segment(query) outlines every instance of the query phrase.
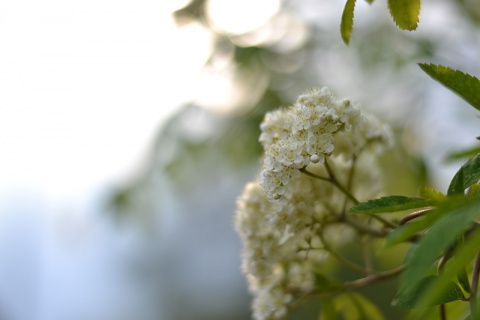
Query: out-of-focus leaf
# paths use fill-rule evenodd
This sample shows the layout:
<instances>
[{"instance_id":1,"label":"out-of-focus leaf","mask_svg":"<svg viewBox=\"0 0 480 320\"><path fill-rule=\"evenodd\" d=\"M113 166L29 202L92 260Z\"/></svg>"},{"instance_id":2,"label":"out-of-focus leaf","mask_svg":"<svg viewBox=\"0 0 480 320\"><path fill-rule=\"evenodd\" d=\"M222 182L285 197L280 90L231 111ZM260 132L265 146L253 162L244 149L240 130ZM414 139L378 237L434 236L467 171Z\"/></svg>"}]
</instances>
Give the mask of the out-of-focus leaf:
<instances>
[{"instance_id":1,"label":"out-of-focus leaf","mask_svg":"<svg viewBox=\"0 0 480 320\"><path fill-rule=\"evenodd\" d=\"M327 318L330 319L359 320L357 319L379 320L384 320L384 317L376 305L369 300L365 297L358 293L353 292L350 292L336 296L333 300L332 300L335 306L337 316L333 318Z\"/></svg>"},{"instance_id":2,"label":"out-of-focus leaf","mask_svg":"<svg viewBox=\"0 0 480 320\"><path fill-rule=\"evenodd\" d=\"M448 191L448 195L463 194L466 188L467 188L478 182L480 178L480 153L478 155L472 158L463 165L455 175L452 180L449 186Z\"/></svg>"},{"instance_id":3,"label":"out-of-focus leaf","mask_svg":"<svg viewBox=\"0 0 480 320\"><path fill-rule=\"evenodd\" d=\"M423 296L429 291L431 286L437 281L439 277L432 275L421 279L415 288L411 290L409 294L404 294L400 293L392 302L393 305L398 307L405 308L414 308L418 307L421 301ZM449 281L446 288L427 305L422 305L422 307L427 307L447 303L452 301L464 299L464 296L462 291L458 285L452 281Z\"/></svg>"},{"instance_id":4,"label":"out-of-focus leaf","mask_svg":"<svg viewBox=\"0 0 480 320\"><path fill-rule=\"evenodd\" d=\"M435 204L435 201L421 198L414 197L398 196L388 196L380 198L371 200L361 203L348 210L352 213L370 214L381 213L393 212L426 207Z\"/></svg>"},{"instance_id":5,"label":"out-of-focus leaf","mask_svg":"<svg viewBox=\"0 0 480 320\"><path fill-rule=\"evenodd\" d=\"M438 203L443 201L446 200L447 196L443 193L437 190L430 187L425 187L420 190L420 194L423 198L432 200Z\"/></svg>"},{"instance_id":6,"label":"out-of-focus leaf","mask_svg":"<svg viewBox=\"0 0 480 320\"><path fill-rule=\"evenodd\" d=\"M315 286L321 290L324 291L339 291L343 289L344 287L343 283L338 281L334 279L330 279L318 272L315 272Z\"/></svg>"},{"instance_id":7,"label":"out-of-focus leaf","mask_svg":"<svg viewBox=\"0 0 480 320\"><path fill-rule=\"evenodd\" d=\"M457 94L478 110L480 110L480 79L460 71L449 68L444 66L431 64L424 64L420 63L419 67L431 77L439 82Z\"/></svg>"},{"instance_id":8,"label":"out-of-focus leaf","mask_svg":"<svg viewBox=\"0 0 480 320\"><path fill-rule=\"evenodd\" d=\"M466 272L465 268L462 268L458 274L457 273L457 278L459 282L460 286L461 285L465 292L470 293L471 291L471 289L467 273Z\"/></svg>"},{"instance_id":9,"label":"out-of-focus leaf","mask_svg":"<svg viewBox=\"0 0 480 320\"><path fill-rule=\"evenodd\" d=\"M406 30L415 30L418 25L421 6L420 0L389 0L388 4L390 12L395 22L399 28Z\"/></svg>"},{"instance_id":10,"label":"out-of-focus leaf","mask_svg":"<svg viewBox=\"0 0 480 320\"><path fill-rule=\"evenodd\" d=\"M347 1L344 8L341 21L341 33L343 41L348 45L350 41L351 33L352 33L353 25L354 11L356 0L347 0Z\"/></svg>"},{"instance_id":11,"label":"out-of-focus leaf","mask_svg":"<svg viewBox=\"0 0 480 320\"><path fill-rule=\"evenodd\" d=\"M424 219L407 224L400 227L388 234L386 238L385 245L387 247L389 247L399 243L407 241L413 237L416 234L424 230L429 226L429 221Z\"/></svg>"},{"instance_id":12,"label":"out-of-focus leaf","mask_svg":"<svg viewBox=\"0 0 480 320\"><path fill-rule=\"evenodd\" d=\"M459 151L452 153L449 154L445 159L446 162L449 163L459 160L470 158L480 153L480 146L476 147L475 147Z\"/></svg>"},{"instance_id":13,"label":"out-of-focus leaf","mask_svg":"<svg viewBox=\"0 0 480 320\"><path fill-rule=\"evenodd\" d=\"M338 314L334 303L332 299L325 298L321 298L321 309L319 315L318 320L323 320L338 319Z\"/></svg>"},{"instance_id":14,"label":"out-of-focus leaf","mask_svg":"<svg viewBox=\"0 0 480 320\"><path fill-rule=\"evenodd\" d=\"M379 309L376 304L373 303L364 296L360 294L356 293L349 293L348 295L358 310L360 314L360 319L379 320L383 320L385 319L383 315Z\"/></svg>"},{"instance_id":15,"label":"out-of-focus leaf","mask_svg":"<svg viewBox=\"0 0 480 320\"><path fill-rule=\"evenodd\" d=\"M425 233L418 243L418 245L413 252L407 259L406 264L407 268L402 274L400 278L400 285L401 291L405 294L410 295L420 281L426 274L438 258L451 247L461 234L469 228L474 220L480 217L480 199L470 200L455 198L435 210L442 213L441 217L433 223L428 233Z\"/></svg>"},{"instance_id":16,"label":"out-of-focus leaf","mask_svg":"<svg viewBox=\"0 0 480 320\"><path fill-rule=\"evenodd\" d=\"M422 298L419 303L420 306L428 305L438 297L449 285L451 281L466 265L472 261L477 253L480 246L480 232L476 232L471 236L458 248L452 261L447 264L442 273L434 283L429 288L429 289ZM420 319L422 319L422 314L420 314Z\"/></svg>"}]
</instances>

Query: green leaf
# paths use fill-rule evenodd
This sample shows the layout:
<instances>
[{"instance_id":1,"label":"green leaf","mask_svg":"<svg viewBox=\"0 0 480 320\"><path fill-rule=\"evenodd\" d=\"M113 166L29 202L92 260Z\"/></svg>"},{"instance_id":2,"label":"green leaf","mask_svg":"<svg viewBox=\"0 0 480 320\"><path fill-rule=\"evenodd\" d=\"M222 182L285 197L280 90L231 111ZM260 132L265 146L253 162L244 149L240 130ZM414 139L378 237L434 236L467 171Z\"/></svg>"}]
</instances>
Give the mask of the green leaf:
<instances>
[{"instance_id":1,"label":"green leaf","mask_svg":"<svg viewBox=\"0 0 480 320\"><path fill-rule=\"evenodd\" d=\"M332 299L325 298L321 298L321 308L318 320L323 320L336 319L338 318L338 314L334 303Z\"/></svg>"},{"instance_id":2,"label":"green leaf","mask_svg":"<svg viewBox=\"0 0 480 320\"><path fill-rule=\"evenodd\" d=\"M420 0L388 0L388 4L390 12L394 20L398 27L404 30L415 30L418 26L421 4Z\"/></svg>"},{"instance_id":3,"label":"green leaf","mask_svg":"<svg viewBox=\"0 0 480 320\"><path fill-rule=\"evenodd\" d=\"M439 277L438 280L434 282L420 302L420 305L429 305L431 301L434 301L448 287L450 282L466 265L472 261L477 253L480 246L480 232L477 231L462 244L456 251L452 261L448 262L442 273Z\"/></svg>"},{"instance_id":4,"label":"green leaf","mask_svg":"<svg viewBox=\"0 0 480 320\"><path fill-rule=\"evenodd\" d=\"M358 319L379 320L383 320L385 319L380 311L377 306L365 297L360 294L353 292L347 292L349 293L342 294L334 298L333 302L334 302L337 312L337 316L329 319L360 320Z\"/></svg>"},{"instance_id":5,"label":"green leaf","mask_svg":"<svg viewBox=\"0 0 480 320\"><path fill-rule=\"evenodd\" d=\"M359 312L361 316L360 319L379 320L383 320L385 319L383 315L377 306L364 296L360 294L356 293L349 293L348 295Z\"/></svg>"},{"instance_id":6,"label":"green leaf","mask_svg":"<svg viewBox=\"0 0 480 320\"><path fill-rule=\"evenodd\" d=\"M404 225L398 228L387 235L385 245L387 247L389 247L399 243L407 241L413 237L416 234L424 230L429 226L429 221L425 220L418 220L414 222Z\"/></svg>"},{"instance_id":7,"label":"green leaf","mask_svg":"<svg viewBox=\"0 0 480 320\"><path fill-rule=\"evenodd\" d=\"M480 80L475 77L457 70L452 69L444 66L431 64L424 64L420 63L419 67L431 77L439 82L457 94L478 110L480 110Z\"/></svg>"},{"instance_id":8,"label":"green leaf","mask_svg":"<svg viewBox=\"0 0 480 320\"><path fill-rule=\"evenodd\" d=\"M464 267L457 273L457 278L459 282L460 286L461 285L465 292L470 293L471 291L471 289L467 273Z\"/></svg>"},{"instance_id":9,"label":"green leaf","mask_svg":"<svg viewBox=\"0 0 480 320\"><path fill-rule=\"evenodd\" d=\"M470 200L465 200L455 198L450 202L444 204L436 210L441 215L430 228L429 232L425 233L418 243L411 255L406 260L406 269L402 274L400 278L400 286L405 294L411 294L411 291L427 273L437 259L455 243L461 234L465 232L472 224L474 220L480 217L480 199Z\"/></svg>"},{"instance_id":10,"label":"green leaf","mask_svg":"<svg viewBox=\"0 0 480 320\"><path fill-rule=\"evenodd\" d=\"M354 11L356 0L347 0L347 1L344 8L341 21L341 35L343 40L346 45L348 45L350 41L350 37L352 32L353 26Z\"/></svg>"},{"instance_id":11,"label":"green leaf","mask_svg":"<svg viewBox=\"0 0 480 320\"><path fill-rule=\"evenodd\" d=\"M374 1L375 0L365 0L368 4L372 4Z\"/></svg>"},{"instance_id":12,"label":"green leaf","mask_svg":"<svg viewBox=\"0 0 480 320\"><path fill-rule=\"evenodd\" d=\"M398 196L389 196L371 200L361 203L348 210L352 213L370 214L392 212L407 210L426 207L435 204L435 201L421 198L414 197Z\"/></svg>"},{"instance_id":13,"label":"green leaf","mask_svg":"<svg viewBox=\"0 0 480 320\"><path fill-rule=\"evenodd\" d=\"M467 188L478 182L480 178L480 153L478 155L466 162L459 170L455 175L452 180L449 186L448 191L448 195L463 194L466 188Z\"/></svg>"},{"instance_id":14,"label":"green leaf","mask_svg":"<svg viewBox=\"0 0 480 320\"><path fill-rule=\"evenodd\" d=\"M444 160L448 163L454 162L455 161L473 157L476 155L480 153L480 146L476 147L475 147L451 153Z\"/></svg>"},{"instance_id":15,"label":"green leaf","mask_svg":"<svg viewBox=\"0 0 480 320\"><path fill-rule=\"evenodd\" d=\"M323 292L330 291L336 291L340 290L344 288L344 283L337 280L327 278L326 276L316 271L314 275L315 279L315 287L319 289Z\"/></svg>"},{"instance_id":16,"label":"green leaf","mask_svg":"<svg viewBox=\"0 0 480 320\"><path fill-rule=\"evenodd\" d=\"M432 275L421 279L415 287L410 292L410 294L399 294L392 302L393 305L398 307L405 308L414 308L419 307L422 300L425 294L429 292L432 286L440 277ZM446 288L431 301L430 300L428 305L422 304L421 307L427 307L450 302L457 300L465 299L462 291L458 285L452 281L449 281Z\"/></svg>"},{"instance_id":17,"label":"green leaf","mask_svg":"<svg viewBox=\"0 0 480 320\"><path fill-rule=\"evenodd\" d=\"M432 200L438 203L438 202L442 202L447 199L446 198L447 196L443 193L433 188L429 187L425 187L421 189L420 192L421 197Z\"/></svg>"}]
</instances>

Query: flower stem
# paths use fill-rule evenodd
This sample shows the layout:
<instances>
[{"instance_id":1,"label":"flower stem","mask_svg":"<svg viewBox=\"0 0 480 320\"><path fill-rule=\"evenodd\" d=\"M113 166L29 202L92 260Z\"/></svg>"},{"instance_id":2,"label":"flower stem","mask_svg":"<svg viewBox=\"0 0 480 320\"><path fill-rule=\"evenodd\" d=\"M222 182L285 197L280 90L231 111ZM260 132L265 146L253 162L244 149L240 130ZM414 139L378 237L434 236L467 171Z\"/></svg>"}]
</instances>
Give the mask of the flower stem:
<instances>
[{"instance_id":1,"label":"flower stem","mask_svg":"<svg viewBox=\"0 0 480 320\"><path fill-rule=\"evenodd\" d=\"M340 262L346 266L347 267L353 270L367 275L371 273L366 269L359 265L350 261L339 254L334 250L332 248L323 235L323 229L319 231L319 236L325 250L328 252Z\"/></svg>"},{"instance_id":2,"label":"flower stem","mask_svg":"<svg viewBox=\"0 0 480 320\"><path fill-rule=\"evenodd\" d=\"M478 312L477 310L478 306L477 299L477 294L479 282L480 270L480 253L477 253L477 255L474 262L474 266L471 284L471 291L469 299L470 303L471 314L475 316Z\"/></svg>"},{"instance_id":3,"label":"flower stem","mask_svg":"<svg viewBox=\"0 0 480 320\"><path fill-rule=\"evenodd\" d=\"M355 289L363 287L367 285L373 284L381 281L384 280L395 277L401 273L405 268L406 267L402 265L402 266L380 273L366 276L366 277L345 283L345 288L348 289Z\"/></svg>"}]
</instances>

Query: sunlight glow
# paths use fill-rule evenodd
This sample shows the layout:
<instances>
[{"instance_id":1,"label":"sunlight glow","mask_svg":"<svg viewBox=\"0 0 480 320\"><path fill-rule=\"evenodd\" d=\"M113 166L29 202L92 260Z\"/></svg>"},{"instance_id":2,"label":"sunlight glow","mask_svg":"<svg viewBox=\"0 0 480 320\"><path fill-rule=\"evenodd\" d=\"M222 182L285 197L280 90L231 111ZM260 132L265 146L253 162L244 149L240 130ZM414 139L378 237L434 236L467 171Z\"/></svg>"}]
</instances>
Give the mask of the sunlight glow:
<instances>
[{"instance_id":1,"label":"sunlight glow","mask_svg":"<svg viewBox=\"0 0 480 320\"><path fill-rule=\"evenodd\" d=\"M280 7L280 0L264 0L260 1L254 0L245 0L241 1L233 0L207 0L207 15L212 26L218 30L231 34L241 34L249 32L262 26L277 13Z\"/></svg>"},{"instance_id":2,"label":"sunlight glow","mask_svg":"<svg viewBox=\"0 0 480 320\"><path fill-rule=\"evenodd\" d=\"M98 188L120 183L136 173L148 157L148 151L161 123L181 104L192 99L194 80L204 64L212 48L210 32L198 24L191 24L179 29L163 2L122 0L118 2L103 0L72 2L49 0L38 3L32 0L4 3L0 15L0 84L2 91L0 98L0 192L10 188L35 190L50 199L68 201L69 197L83 197L87 193L98 192ZM170 3L168 8L172 10L188 2L177 3L174 8Z\"/></svg>"}]
</instances>

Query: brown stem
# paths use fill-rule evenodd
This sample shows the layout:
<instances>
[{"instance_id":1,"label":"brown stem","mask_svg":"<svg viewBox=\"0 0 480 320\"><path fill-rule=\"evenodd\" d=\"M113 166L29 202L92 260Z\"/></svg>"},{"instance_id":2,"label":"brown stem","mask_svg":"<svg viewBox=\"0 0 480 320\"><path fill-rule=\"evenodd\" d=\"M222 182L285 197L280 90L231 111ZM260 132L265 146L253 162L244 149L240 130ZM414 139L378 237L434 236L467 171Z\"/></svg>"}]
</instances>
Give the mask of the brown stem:
<instances>
[{"instance_id":1,"label":"brown stem","mask_svg":"<svg viewBox=\"0 0 480 320\"><path fill-rule=\"evenodd\" d=\"M429 212L433 210L432 208L427 208L429 209L425 209L421 210L411 213L406 216L399 222L399 226L401 226L405 224L410 221L422 216Z\"/></svg>"},{"instance_id":2,"label":"brown stem","mask_svg":"<svg viewBox=\"0 0 480 320\"><path fill-rule=\"evenodd\" d=\"M363 287L367 285L370 285L387 279L392 278L400 274L405 268L404 266L401 266L394 269L384 272L373 275L369 275L363 278L348 282L345 283L345 288L348 289L355 289Z\"/></svg>"}]
</instances>

